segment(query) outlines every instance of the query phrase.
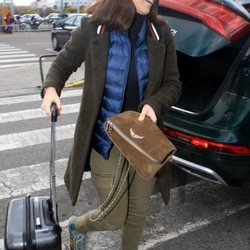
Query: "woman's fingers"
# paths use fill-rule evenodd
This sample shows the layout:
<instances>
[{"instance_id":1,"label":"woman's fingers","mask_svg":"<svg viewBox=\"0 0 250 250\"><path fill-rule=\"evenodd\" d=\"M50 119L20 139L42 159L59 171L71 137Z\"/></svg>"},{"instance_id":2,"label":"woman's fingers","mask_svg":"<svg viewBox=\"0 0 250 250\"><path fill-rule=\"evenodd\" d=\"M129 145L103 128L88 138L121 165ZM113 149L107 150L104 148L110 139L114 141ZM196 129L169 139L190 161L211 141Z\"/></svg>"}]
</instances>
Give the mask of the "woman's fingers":
<instances>
[{"instance_id":1,"label":"woman's fingers","mask_svg":"<svg viewBox=\"0 0 250 250\"><path fill-rule=\"evenodd\" d=\"M157 118L153 109L150 105L146 104L143 107L138 119L141 121L143 121L147 115L155 124L157 122Z\"/></svg>"}]
</instances>

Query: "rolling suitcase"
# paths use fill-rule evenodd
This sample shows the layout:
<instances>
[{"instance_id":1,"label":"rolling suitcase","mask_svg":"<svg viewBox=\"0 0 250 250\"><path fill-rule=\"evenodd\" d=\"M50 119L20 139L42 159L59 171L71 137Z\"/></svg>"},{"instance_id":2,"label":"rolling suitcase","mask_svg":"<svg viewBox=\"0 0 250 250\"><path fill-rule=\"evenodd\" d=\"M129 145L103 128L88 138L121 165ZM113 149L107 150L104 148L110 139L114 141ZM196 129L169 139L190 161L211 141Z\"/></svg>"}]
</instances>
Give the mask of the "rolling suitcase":
<instances>
[{"instance_id":1,"label":"rolling suitcase","mask_svg":"<svg viewBox=\"0 0 250 250\"><path fill-rule=\"evenodd\" d=\"M56 107L54 103L51 108L51 134L50 171L50 196L41 196L33 197L30 195L25 196L27 197L18 198L11 200L8 206L5 227L5 236L4 241L6 250L61 250L61 228L58 221L56 198L55 168L55 124L57 119Z\"/></svg>"}]
</instances>

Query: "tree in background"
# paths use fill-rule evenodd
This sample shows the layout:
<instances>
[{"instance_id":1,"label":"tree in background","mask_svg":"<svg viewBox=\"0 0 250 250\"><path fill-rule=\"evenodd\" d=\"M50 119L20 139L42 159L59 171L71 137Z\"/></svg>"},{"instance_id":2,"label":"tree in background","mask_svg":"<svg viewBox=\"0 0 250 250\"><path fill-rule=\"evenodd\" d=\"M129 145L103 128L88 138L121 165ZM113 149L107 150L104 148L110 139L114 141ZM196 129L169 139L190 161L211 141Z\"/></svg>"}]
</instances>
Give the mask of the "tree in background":
<instances>
[{"instance_id":1,"label":"tree in background","mask_svg":"<svg viewBox=\"0 0 250 250\"><path fill-rule=\"evenodd\" d=\"M76 13L77 11L77 7L73 6L66 6L68 7L64 8L64 12L67 13ZM80 6L80 13L84 13L85 11L85 6Z\"/></svg>"},{"instance_id":2,"label":"tree in background","mask_svg":"<svg viewBox=\"0 0 250 250\"><path fill-rule=\"evenodd\" d=\"M15 14L24 15L22 14L32 13L36 13L37 9L36 11L36 8L29 6L16 6L15 9Z\"/></svg>"},{"instance_id":3,"label":"tree in background","mask_svg":"<svg viewBox=\"0 0 250 250\"><path fill-rule=\"evenodd\" d=\"M14 14L23 15L29 13L36 13L40 15L42 17L44 17L50 14L51 13L55 12L59 12L59 9L57 8L52 8L48 7L44 8L38 8L31 6L14 6ZM77 8L74 6L67 6L64 10L65 13L75 13L77 12ZM85 11L85 6L80 6L80 13L84 13ZM1 3L0 6L1 8Z\"/></svg>"}]
</instances>

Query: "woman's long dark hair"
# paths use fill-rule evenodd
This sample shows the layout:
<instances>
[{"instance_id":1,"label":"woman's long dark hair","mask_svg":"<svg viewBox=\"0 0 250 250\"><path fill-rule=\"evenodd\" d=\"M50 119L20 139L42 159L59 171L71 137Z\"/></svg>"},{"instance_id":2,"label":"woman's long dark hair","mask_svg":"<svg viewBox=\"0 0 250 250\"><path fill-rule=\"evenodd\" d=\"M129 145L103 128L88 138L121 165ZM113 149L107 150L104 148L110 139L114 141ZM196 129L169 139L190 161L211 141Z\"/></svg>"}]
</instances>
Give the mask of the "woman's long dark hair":
<instances>
[{"instance_id":1,"label":"woman's long dark hair","mask_svg":"<svg viewBox=\"0 0 250 250\"><path fill-rule=\"evenodd\" d=\"M133 20L134 15L136 11L135 7L132 0L97 0L86 9L87 13L91 15L90 20L95 21L100 21L104 23L113 28L123 30L127 30L130 26ZM158 24L162 24L164 21L157 14L159 0L154 0L153 5L148 16L149 21Z\"/></svg>"}]
</instances>

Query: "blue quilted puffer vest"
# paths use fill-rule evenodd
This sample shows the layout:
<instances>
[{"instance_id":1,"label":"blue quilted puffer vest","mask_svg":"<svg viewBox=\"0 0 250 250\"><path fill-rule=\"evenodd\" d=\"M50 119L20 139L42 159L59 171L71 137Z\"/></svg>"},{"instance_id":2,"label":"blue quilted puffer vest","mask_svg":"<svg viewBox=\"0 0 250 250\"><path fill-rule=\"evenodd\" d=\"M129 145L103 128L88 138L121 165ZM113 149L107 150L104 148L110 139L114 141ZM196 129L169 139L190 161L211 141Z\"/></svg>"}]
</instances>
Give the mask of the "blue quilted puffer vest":
<instances>
[{"instance_id":1,"label":"blue quilted puffer vest","mask_svg":"<svg viewBox=\"0 0 250 250\"><path fill-rule=\"evenodd\" d=\"M94 131L92 142L92 147L106 159L108 159L112 143L104 131L103 125L106 120L106 118L112 116L121 112L124 100L125 91L127 83L128 76L131 57L131 42L129 38L128 31L124 32L116 30L112 30L110 33L110 43L106 77L101 107L97 122ZM146 17L137 36L136 40L135 57L134 55L137 74L140 100L142 100L145 88L148 81L149 66L148 61L147 46L145 40L147 25Z\"/></svg>"}]
</instances>

